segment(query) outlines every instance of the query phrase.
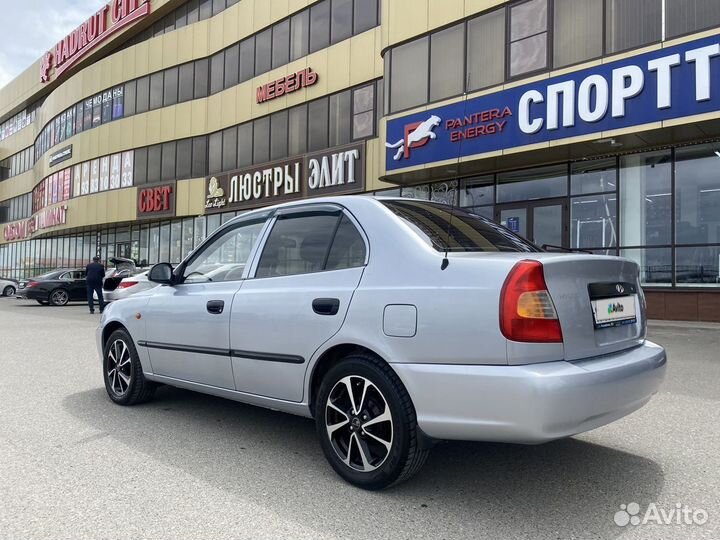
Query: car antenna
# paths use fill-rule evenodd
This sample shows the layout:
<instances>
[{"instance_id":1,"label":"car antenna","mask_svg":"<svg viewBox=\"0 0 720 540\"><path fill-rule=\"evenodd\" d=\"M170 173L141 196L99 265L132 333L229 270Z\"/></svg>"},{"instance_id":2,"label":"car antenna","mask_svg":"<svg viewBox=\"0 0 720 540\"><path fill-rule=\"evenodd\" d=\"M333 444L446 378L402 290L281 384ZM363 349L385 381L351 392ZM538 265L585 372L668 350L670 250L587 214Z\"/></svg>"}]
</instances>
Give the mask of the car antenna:
<instances>
[{"instance_id":1,"label":"car antenna","mask_svg":"<svg viewBox=\"0 0 720 540\"><path fill-rule=\"evenodd\" d=\"M460 137L459 146L457 156L455 174L455 179L456 185L455 189L456 193L452 200L449 220L447 230L444 256L441 265L441 271L443 271L449 266L448 251L453 217L457 198L459 198L460 190L460 182L459 178L460 168L460 162L462 154L462 146L464 137ZM462 121L464 123L467 110L467 89L469 85L470 74L468 73L463 94L463 100L464 98Z\"/></svg>"}]
</instances>

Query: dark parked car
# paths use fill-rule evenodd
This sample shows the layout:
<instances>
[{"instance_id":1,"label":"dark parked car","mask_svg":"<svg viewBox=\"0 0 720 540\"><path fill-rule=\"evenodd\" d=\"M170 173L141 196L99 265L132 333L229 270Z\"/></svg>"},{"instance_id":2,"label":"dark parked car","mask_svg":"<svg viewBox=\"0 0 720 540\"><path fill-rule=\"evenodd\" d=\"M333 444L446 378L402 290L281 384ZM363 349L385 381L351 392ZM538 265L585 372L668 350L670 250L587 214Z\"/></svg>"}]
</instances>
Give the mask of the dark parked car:
<instances>
[{"instance_id":1,"label":"dark parked car","mask_svg":"<svg viewBox=\"0 0 720 540\"><path fill-rule=\"evenodd\" d=\"M72 301L81 301L86 300L86 274L84 269L74 268L58 269L20 283L21 287L18 291L18 297L30 300L34 300L43 305L63 306Z\"/></svg>"}]
</instances>

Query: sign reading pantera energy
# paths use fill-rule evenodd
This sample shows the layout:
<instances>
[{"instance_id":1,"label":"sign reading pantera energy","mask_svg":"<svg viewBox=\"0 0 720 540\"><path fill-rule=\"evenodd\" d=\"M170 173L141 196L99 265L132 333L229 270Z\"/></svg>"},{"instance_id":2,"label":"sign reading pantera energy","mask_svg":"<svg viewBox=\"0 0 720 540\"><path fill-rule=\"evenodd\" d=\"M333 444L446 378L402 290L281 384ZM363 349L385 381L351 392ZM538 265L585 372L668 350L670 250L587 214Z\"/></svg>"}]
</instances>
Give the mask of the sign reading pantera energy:
<instances>
[{"instance_id":1,"label":"sign reading pantera energy","mask_svg":"<svg viewBox=\"0 0 720 540\"><path fill-rule=\"evenodd\" d=\"M206 213L221 212L243 208L264 206L294 199L363 191L365 183L364 162L364 143L350 145L238 171L211 177L206 180Z\"/></svg>"},{"instance_id":2,"label":"sign reading pantera energy","mask_svg":"<svg viewBox=\"0 0 720 540\"><path fill-rule=\"evenodd\" d=\"M31 237L37 231L65 224L67 220L67 205L54 207L45 209L35 214L28 219L11 223L4 226L3 235L6 241L20 240Z\"/></svg>"},{"instance_id":3,"label":"sign reading pantera energy","mask_svg":"<svg viewBox=\"0 0 720 540\"><path fill-rule=\"evenodd\" d=\"M54 65L54 76L57 77L88 54L110 36L150 13L150 0L112 0L55 45L54 49L46 53L43 58L40 77L42 83L48 82L51 77L50 72Z\"/></svg>"},{"instance_id":4,"label":"sign reading pantera energy","mask_svg":"<svg viewBox=\"0 0 720 540\"><path fill-rule=\"evenodd\" d=\"M386 167L388 171L471 155L640 125L666 120L720 111L720 38L714 37L694 41L522 86L390 120L387 124Z\"/></svg>"}]
</instances>

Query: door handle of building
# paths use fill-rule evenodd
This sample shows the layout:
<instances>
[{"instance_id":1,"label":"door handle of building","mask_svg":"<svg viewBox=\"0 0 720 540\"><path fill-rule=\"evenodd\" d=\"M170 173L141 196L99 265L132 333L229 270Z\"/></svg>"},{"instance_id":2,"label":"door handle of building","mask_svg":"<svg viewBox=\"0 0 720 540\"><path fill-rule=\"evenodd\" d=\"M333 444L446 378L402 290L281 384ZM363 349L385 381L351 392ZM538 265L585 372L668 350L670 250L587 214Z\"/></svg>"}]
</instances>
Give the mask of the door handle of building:
<instances>
[{"instance_id":1,"label":"door handle of building","mask_svg":"<svg viewBox=\"0 0 720 540\"><path fill-rule=\"evenodd\" d=\"M212 300L208 301L206 307L208 312L212 314L221 314L224 309L224 301L220 300Z\"/></svg>"},{"instance_id":2,"label":"door handle of building","mask_svg":"<svg viewBox=\"0 0 720 540\"><path fill-rule=\"evenodd\" d=\"M339 310L340 301L336 298L318 298L313 300L312 305L313 310L316 314L323 315L336 315Z\"/></svg>"}]
</instances>

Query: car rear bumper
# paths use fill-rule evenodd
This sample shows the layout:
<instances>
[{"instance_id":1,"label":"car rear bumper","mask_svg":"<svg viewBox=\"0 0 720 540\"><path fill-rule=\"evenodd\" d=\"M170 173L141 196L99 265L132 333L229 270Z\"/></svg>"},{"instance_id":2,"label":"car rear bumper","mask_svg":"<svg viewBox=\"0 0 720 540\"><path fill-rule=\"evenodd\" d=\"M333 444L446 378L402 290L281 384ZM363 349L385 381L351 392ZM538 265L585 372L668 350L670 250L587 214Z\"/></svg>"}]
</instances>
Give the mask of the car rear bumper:
<instances>
[{"instance_id":1,"label":"car rear bumper","mask_svg":"<svg viewBox=\"0 0 720 540\"><path fill-rule=\"evenodd\" d=\"M441 439L509 442L535 444L569 436L599 427L627 415L643 406L658 389L665 376L666 356L663 348L647 340L643 345L619 353L573 362L561 361L515 366L440 365L436 364L393 364L394 368L410 393L416 409L419 427L430 437Z\"/></svg>"},{"instance_id":2,"label":"car rear bumper","mask_svg":"<svg viewBox=\"0 0 720 540\"><path fill-rule=\"evenodd\" d=\"M27 288L16 291L16 298L30 300L41 300L45 301L48 300L48 291L44 290L37 290L33 288Z\"/></svg>"}]
</instances>

